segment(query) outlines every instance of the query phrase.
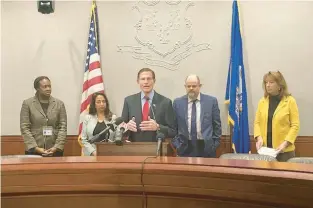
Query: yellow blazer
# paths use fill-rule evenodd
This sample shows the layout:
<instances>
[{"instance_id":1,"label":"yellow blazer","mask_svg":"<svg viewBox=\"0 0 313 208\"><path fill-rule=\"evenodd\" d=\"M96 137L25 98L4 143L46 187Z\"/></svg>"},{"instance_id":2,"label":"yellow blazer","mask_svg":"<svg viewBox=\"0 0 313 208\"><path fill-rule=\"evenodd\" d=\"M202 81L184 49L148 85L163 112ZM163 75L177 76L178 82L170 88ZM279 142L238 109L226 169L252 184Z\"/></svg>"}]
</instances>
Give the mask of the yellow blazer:
<instances>
[{"instance_id":1,"label":"yellow blazer","mask_svg":"<svg viewBox=\"0 0 313 208\"><path fill-rule=\"evenodd\" d=\"M287 141L291 143L284 151L285 152L295 151L295 147L294 143L297 137L299 130L299 124L300 126L298 108L295 99L291 96L284 96L281 100L274 113L272 121L272 140L273 148L277 148L282 142ZM267 125L268 119L269 99L268 97L264 98L264 96L259 102L255 118L254 125L254 138L261 136L263 139L263 145L267 147Z\"/></svg>"}]
</instances>

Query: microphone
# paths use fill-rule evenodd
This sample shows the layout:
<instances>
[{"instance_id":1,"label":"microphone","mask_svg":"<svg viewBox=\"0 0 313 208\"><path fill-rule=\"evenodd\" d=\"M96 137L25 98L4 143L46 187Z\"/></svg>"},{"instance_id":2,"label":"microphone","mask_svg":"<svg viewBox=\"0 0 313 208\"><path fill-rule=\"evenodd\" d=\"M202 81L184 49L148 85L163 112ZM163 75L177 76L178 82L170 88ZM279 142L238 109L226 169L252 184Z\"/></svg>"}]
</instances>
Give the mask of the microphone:
<instances>
[{"instance_id":1,"label":"microphone","mask_svg":"<svg viewBox=\"0 0 313 208\"><path fill-rule=\"evenodd\" d=\"M156 119L154 111L154 107L156 107L155 103L154 105L153 103L152 106L150 104L150 108L152 112L153 118L156 122Z\"/></svg>"},{"instance_id":2,"label":"microphone","mask_svg":"<svg viewBox=\"0 0 313 208\"><path fill-rule=\"evenodd\" d=\"M102 136L111 130L112 126L113 128L113 132L114 130L114 125L118 126L119 125L123 122L123 118L122 117L118 117L113 123L107 125L107 127L98 134L94 136L90 139L89 138L89 143L94 144L92 143L98 142L102 140L101 136Z\"/></svg>"},{"instance_id":3,"label":"microphone","mask_svg":"<svg viewBox=\"0 0 313 208\"><path fill-rule=\"evenodd\" d=\"M107 126L111 128L110 129L111 131L115 131L116 129L116 124L110 123L108 123Z\"/></svg>"},{"instance_id":4,"label":"microphone","mask_svg":"<svg viewBox=\"0 0 313 208\"><path fill-rule=\"evenodd\" d=\"M125 129L124 127L120 127L120 130L118 131L116 131L115 138L115 144L119 146L122 146L123 142L122 143L122 139Z\"/></svg>"},{"instance_id":5,"label":"microphone","mask_svg":"<svg viewBox=\"0 0 313 208\"><path fill-rule=\"evenodd\" d=\"M111 130L113 133L116 129L117 127L118 126L113 124L113 123L109 123L108 122L107 127L111 127L110 128L107 133L106 136L105 140L106 138L106 140L110 138L110 134Z\"/></svg>"},{"instance_id":6,"label":"microphone","mask_svg":"<svg viewBox=\"0 0 313 208\"><path fill-rule=\"evenodd\" d=\"M158 130L155 132L157 133L156 138L158 141L158 145L162 145L160 144L159 143L159 142L158 138L161 137L162 139L162 141L165 137L165 135L161 132ZM152 112L153 118L155 121L156 123L156 116L155 118L154 108L157 106L154 104L151 105L153 106L150 106Z\"/></svg>"},{"instance_id":7,"label":"microphone","mask_svg":"<svg viewBox=\"0 0 313 208\"><path fill-rule=\"evenodd\" d=\"M157 139L157 150L156 155L159 156L160 156L160 151L163 140L165 137L165 135L163 133L159 132L158 132L156 137Z\"/></svg>"}]
</instances>

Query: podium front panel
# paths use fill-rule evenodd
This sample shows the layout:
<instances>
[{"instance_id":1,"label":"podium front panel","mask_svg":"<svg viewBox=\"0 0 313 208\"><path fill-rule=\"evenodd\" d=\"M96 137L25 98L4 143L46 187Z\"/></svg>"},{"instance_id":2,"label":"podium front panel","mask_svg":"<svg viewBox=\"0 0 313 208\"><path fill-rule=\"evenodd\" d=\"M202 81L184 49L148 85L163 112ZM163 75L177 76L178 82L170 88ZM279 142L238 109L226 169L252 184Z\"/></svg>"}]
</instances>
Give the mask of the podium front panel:
<instances>
[{"instance_id":1,"label":"podium front panel","mask_svg":"<svg viewBox=\"0 0 313 208\"><path fill-rule=\"evenodd\" d=\"M157 152L157 143L155 142L132 142L130 143L125 143L121 146L119 146L114 143L96 143L97 149L97 155L100 156L155 156ZM173 156L173 152L169 143L167 142L162 142L162 147L160 151L161 156Z\"/></svg>"}]
</instances>

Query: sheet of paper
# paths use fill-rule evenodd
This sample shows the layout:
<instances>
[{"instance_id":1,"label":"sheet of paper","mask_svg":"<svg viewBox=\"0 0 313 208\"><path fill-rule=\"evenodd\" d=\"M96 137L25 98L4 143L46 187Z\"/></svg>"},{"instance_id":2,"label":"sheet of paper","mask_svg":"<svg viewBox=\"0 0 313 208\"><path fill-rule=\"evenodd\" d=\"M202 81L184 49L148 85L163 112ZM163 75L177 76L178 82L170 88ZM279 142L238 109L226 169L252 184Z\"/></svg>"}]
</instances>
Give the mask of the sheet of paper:
<instances>
[{"instance_id":1,"label":"sheet of paper","mask_svg":"<svg viewBox=\"0 0 313 208\"><path fill-rule=\"evenodd\" d=\"M266 155L274 157L276 157L278 153L277 152L275 149L266 147L262 147L258 150L258 154L262 155Z\"/></svg>"}]
</instances>

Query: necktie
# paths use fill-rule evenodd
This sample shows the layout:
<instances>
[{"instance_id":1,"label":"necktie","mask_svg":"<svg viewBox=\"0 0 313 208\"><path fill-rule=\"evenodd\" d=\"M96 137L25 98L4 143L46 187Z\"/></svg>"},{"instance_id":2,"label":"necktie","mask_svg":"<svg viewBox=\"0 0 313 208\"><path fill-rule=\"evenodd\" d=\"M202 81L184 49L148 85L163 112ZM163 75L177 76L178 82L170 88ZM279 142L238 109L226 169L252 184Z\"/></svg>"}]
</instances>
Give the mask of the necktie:
<instances>
[{"instance_id":1,"label":"necktie","mask_svg":"<svg viewBox=\"0 0 313 208\"><path fill-rule=\"evenodd\" d=\"M148 120L149 112L149 97L145 97L146 100L143 107L142 117L142 121L146 121Z\"/></svg>"},{"instance_id":2,"label":"necktie","mask_svg":"<svg viewBox=\"0 0 313 208\"><path fill-rule=\"evenodd\" d=\"M191 129L190 131L191 139L194 143L197 139L197 122L196 107L196 101L197 100L193 101L192 107L191 118Z\"/></svg>"}]
</instances>

